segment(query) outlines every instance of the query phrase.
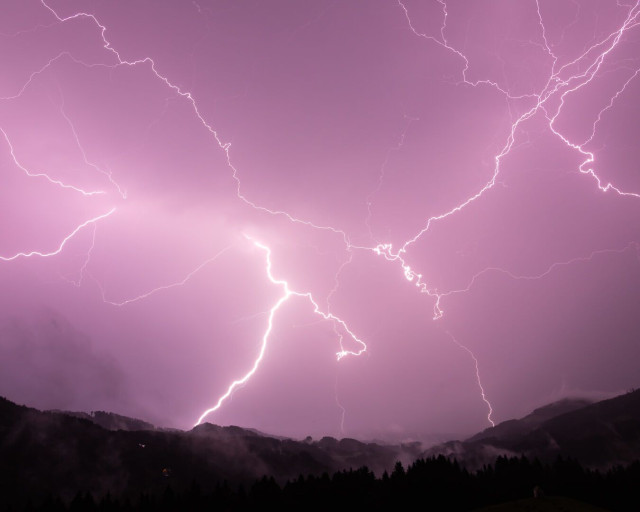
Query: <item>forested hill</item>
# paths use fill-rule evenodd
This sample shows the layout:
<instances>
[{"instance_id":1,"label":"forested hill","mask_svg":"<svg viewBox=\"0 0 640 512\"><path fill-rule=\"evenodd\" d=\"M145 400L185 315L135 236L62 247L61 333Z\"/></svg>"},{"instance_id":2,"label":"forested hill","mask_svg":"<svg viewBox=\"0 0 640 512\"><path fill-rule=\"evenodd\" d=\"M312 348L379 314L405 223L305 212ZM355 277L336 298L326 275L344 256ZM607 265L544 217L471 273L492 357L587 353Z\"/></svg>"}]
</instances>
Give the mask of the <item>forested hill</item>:
<instances>
[{"instance_id":1,"label":"forested hill","mask_svg":"<svg viewBox=\"0 0 640 512\"><path fill-rule=\"evenodd\" d=\"M136 495L142 490L153 494L159 492L170 482L176 491L186 489L193 481L209 483L227 481L230 485L247 484L264 475L273 475L280 483L302 474L319 474L367 465L379 474L393 466L397 460L409 462L421 456L420 446L416 444L388 446L348 439L337 440L329 437L316 441L299 441L271 437L246 429L203 424L189 431L137 430L133 428L140 425L139 421L118 416L112 418L105 413L92 416L49 411L44 412L18 405L0 397L0 490L0 498L19 504L28 498L38 500L53 492L66 500L72 499L78 491L90 491L99 497L110 491L114 495ZM98 421L110 427L123 424L127 429L112 430L99 426Z\"/></svg>"},{"instance_id":2,"label":"forested hill","mask_svg":"<svg viewBox=\"0 0 640 512\"><path fill-rule=\"evenodd\" d=\"M552 461L560 455L575 458L588 467L605 469L613 465L630 463L640 458L640 389L613 398L590 404L577 400L564 400L539 409L519 420L512 420L496 425L464 441L453 441L430 448L424 455L428 456L443 454L465 461L468 468L477 468L494 460L497 455L510 456L525 455L545 461Z\"/></svg>"},{"instance_id":3,"label":"forested hill","mask_svg":"<svg viewBox=\"0 0 640 512\"><path fill-rule=\"evenodd\" d=\"M636 489L640 476L640 436L640 392L634 391L613 399L587 405L573 401L542 408L522 419L495 426L463 442L451 442L423 454L418 444L388 446L349 439L294 440L270 437L248 429L203 424L187 432L162 430L133 419L107 413L89 415L38 411L0 398L0 510L210 510L220 506L224 511L262 508L267 502L284 509L323 510L348 506L358 509L388 510L420 500L431 505L434 510L467 510L497 503L531 497L534 487L614 510L640 510Z\"/></svg>"}]
</instances>

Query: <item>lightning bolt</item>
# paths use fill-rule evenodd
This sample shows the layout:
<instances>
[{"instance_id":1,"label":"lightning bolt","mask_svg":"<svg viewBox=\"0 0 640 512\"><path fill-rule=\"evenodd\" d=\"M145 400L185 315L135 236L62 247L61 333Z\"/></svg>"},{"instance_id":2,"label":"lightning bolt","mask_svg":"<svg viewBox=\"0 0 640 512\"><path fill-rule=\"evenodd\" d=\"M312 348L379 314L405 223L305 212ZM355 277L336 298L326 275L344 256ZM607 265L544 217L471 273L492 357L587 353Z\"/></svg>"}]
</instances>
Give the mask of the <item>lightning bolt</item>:
<instances>
[{"instance_id":1,"label":"lightning bolt","mask_svg":"<svg viewBox=\"0 0 640 512\"><path fill-rule=\"evenodd\" d=\"M534 95L512 96L495 82L487 80L468 81L467 76L470 61L463 53L449 44L444 36L447 16L446 2L439 0L444 12L444 19L441 29L441 39L418 32L411 20L407 7L399 0L398 5L402 8L410 28L415 35L438 44L463 59L462 83L475 87L487 85L498 90L508 99L536 98L535 105L518 117L512 124L506 141L500 152L494 157L495 163L493 174L483 187L474 194L445 212L428 218L423 228L403 244L396 252L390 243L380 244L374 248L356 248L370 250L390 261L399 262L406 280L414 283L420 292L434 298L436 305L434 319L440 318L443 312L438 308L439 294L428 286L422 274L416 271L406 262L405 255L408 249L420 239L431 227L434 222L440 221L463 210L493 188L501 171L500 165L505 156L509 154L515 142L516 132L520 125L541 111L545 112L545 105L560 92L560 104L553 116L547 116L550 130L569 147L578 151L586 157L579 169L582 173L591 175L597 181L599 189L603 191L613 190L622 195L640 197L637 193L622 191L610 183L605 186L592 168L584 168L594 161L594 154L583 149L583 145L592 139L593 135L583 144L573 143L553 127L554 123L561 111L567 95L580 89L592 81L605 59L618 44L623 34L636 25L639 13L639 1L630 9L626 18L620 28L589 48L578 57L554 72L557 59L549 47L538 1L536 5L546 51L553 57L552 71L542 91ZM583 61L594 51L602 47L604 48L594 59L584 73L572 75L564 79L559 77L566 69ZM614 101L640 71L636 70L611 100L610 104L601 110L594 124L593 133L604 111L611 107Z\"/></svg>"},{"instance_id":2,"label":"lightning bolt","mask_svg":"<svg viewBox=\"0 0 640 512\"><path fill-rule=\"evenodd\" d=\"M90 219L77 226L70 234L63 238L58 247L50 251L46 252L34 250L27 252L20 252L10 256L0 256L0 261L9 262L20 258L43 257L50 257L55 256L61 253L64 247L68 242L71 239L80 231L87 226L97 222L108 217L116 211L116 208L112 208L110 211Z\"/></svg>"},{"instance_id":3,"label":"lightning bolt","mask_svg":"<svg viewBox=\"0 0 640 512\"><path fill-rule=\"evenodd\" d=\"M80 18L88 18L100 29L103 47L116 58L117 65L132 67L148 63L153 74L170 89L189 102L194 113L201 124L213 137L220 149L224 151L226 162L232 173L232 177L236 183L236 195L243 202L255 210L277 216L283 216L293 223L301 224L315 229L333 232L340 235L348 246L350 242L345 231L329 226L321 225L310 221L297 218L282 210L273 210L257 204L243 194L241 188L241 182L237 168L233 165L230 153L231 143L222 141L217 131L208 123L199 110L197 102L191 93L182 89L170 81L168 77L158 71L155 61L149 57L130 61L123 59L118 51L114 48L106 37L107 27L100 23L98 19L92 14L83 12L76 13L66 17L62 17L51 7L47 4L46 0L41 0L41 4L53 14L57 20L61 23ZM49 62L47 66L51 65L53 61L68 52L64 52ZM42 71L41 69L30 77L30 81Z\"/></svg>"},{"instance_id":4,"label":"lightning bolt","mask_svg":"<svg viewBox=\"0 0 640 512\"><path fill-rule=\"evenodd\" d=\"M478 386L480 390L482 399L488 407L487 421L495 428L495 423L492 418L493 410L492 406L487 397L481 381L479 368L479 364L477 359L473 352L466 346L459 342L452 334L447 331L446 333L455 344L462 349L467 352L474 362L475 368L475 372Z\"/></svg>"},{"instance_id":5,"label":"lightning bolt","mask_svg":"<svg viewBox=\"0 0 640 512\"><path fill-rule=\"evenodd\" d=\"M88 251L86 259L80 271L79 281L73 283L78 287L81 283L95 243L95 229L97 222L106 218L116 211L115 207L105 213L90 219L80 224L69 234L63 238L56 249L48 251L35 250L19 252L10 256L0 256L0 261L9 262L20 258L41 257L51 257L60 254L68 242L79 232L89 225L93 225L94 228L91 245ZM71 190L87 197L107 194L106 190L87 190L64 182L51 176L48 172L30 170L21 163L7 131L1 126L0 131L9 149L9 152L15 166L30 178L46 180L50 183L63 189ZM106 176L110 182L118 191L121 197L125 200L126 194L112 177L110 172L106 172L93 163L89 161L72 122L64 110L64 101L60 107L60 112L70 128L78 148L86 165ZM67 52L62 52L55 57L49 60L43 67L32 73L16 94L9 96L1 97L0 100L5 101L13 100L21 97L34 80L48 69L56 62L64 57L68 57L75 62L89 67L93 67L76 59ZM10 35L12 36L37 30L46 26L40 25L32 30L21 31Z\"/></svg>"},{"instance_id":6,"label":"lightning bolt","mask_svg":"<svg viewBox=\"0 0 640 512\"><path fill-rule=\"evenodd\" d=\"M285 211L268 209L253 202L242 193L239 175L231 160L230 152L231 144L223 142L216 131L203 117L194 98L190 92L184 91L159 72L153 59L149 57L130 61L123 59L118 51L114 48L106 37L107 28L92 14L81 12L65 17L60 16L45 0L41 0L41 4L61 23L80 18L90 19L100 30L103 47L116 58L117 65L132 66L148 64L156 77L175 93L189 102L197 118L205 129L212 135L220 149L224 151L227 165L232 170L232 176L236 183L236 194L239 199L252 208L272 215L283 216L292 222L302 224L315 229L329 231L340 235L349 247L348 235L342 230L294 217ZM284 286L284 294L269 312L268 326L263 336L261 347L258 356L251 369L244 377L231 383L226 393L221 396L215 406L203 413L198 423L210 413L218 409L237 387L248 381L258 368L267 346L268 337L273 327L273 319L277 310L292 295L305 297L312 303L315 313L334 323L334 330L340 328L359 344L361 348L357 352L344 349L340 334L340 350L337 354L338 361L348 355L358 355L366 350L366 344L351 331L343 320L329 312L322 312L310 293L301 293L290 290L287 282L276 280L271 273L270 249L256 242L256 246L267 251L267 274L271 282ZM207 260L179 282L159 287L133 298L118 302L106 300L104 289L100 287L104 301L115 306L122 306L148 297L162 290L183 285L199 270L211 260ZM16 95L7 99L18 97L38 75L62 57L66 56L77 62L84 64L67 52L63 52L49 61L43 68L31 74L28 81ZM60 246L61 251L67 239L75 234L74 231Z\"/></svg>"},{"instance_id":7,"label":"lightning bolt","mask_svg":"<svg viewBox=\"0 0 640 512\"><path fill-rule=\"evenodd\" d=\"M598 54L586 71L581 75L572 75L563 82L568 87L560 96L559 105L554 115L550 117L547 115L550 130L569 147L579 152L585 158L578 168L581 173L591 176L596 182L599 189L603 192L611 190L622 196L628 196L640 198L640 193L626 192L610 183L604 184L591 165L595 162L595 154L584 149L585 145L593 139L596 130L596 126L599 122L603 113L612 107L614 102L625 90L628 85L639 73L640 69L636 70L610 100L609 104L602 109L594 122L591 136L583 143L572 142L555 128L554 124L561 112L567 96L581 89L592 81L600 69L605 59L618 44L624 33L628 30L638 25L637 20L640 13L638 2L629 11L627 18L619 29L602 42L593 46L579 58L576 63L586 57L589 52L599 46L604 45L606 49ZM608 40L612 40L608 46L604 44ZM569 86L572 81L576 82L574 86ZM564 65L559 72L563 70L568 65Z\"/></svg>"},{"instance_id":8,"label":"lightning bolt","mask_svg":"<svg viewBox=\"0 0 640 512\"><path fill-rule=\"evenodd\" d=\"M341 327L361 348L356 351L345 350L341 344L341 350L336 354L338 360L348 355L358 356L367 350L367 345L352 332L343 320L329 312L324 313L309 292L300 292L292 290L287 281L274 277L272 270L271 249L267 246L246 236L255 246L265 252L265 271L270 282L281 287L283 293L269 311L267 326L262 338L258 355L249 371L240 378L231 383L224 394L220 396L218 400L214 406L204 411L198 419L194 426L198 425L211 413L217 411L239 386L244 385L257 371L266 351L270 335L273 329L273 323L276 313L289 298L295 296L307 299L313 307L313 312L326 320L330 320Z\"/></svg>"},{"instance_id":9,"label":"lightning bolt","mask_svg":"<svg viewBox=\"0 0 640 512\"><path fill-rule=\"evenodd\" d=\"M231 160L231 144L222 141L217 132L203 117L192 94L183 90L158 71L154 60L149 57L130 61L123 59L106 37L107 29L93 14L81 12L62 18L45 0L40 2L61 23L80 18L90 19L99 29L104 49L114 57L117 65L128 66L148 65L154 75L176 94L189 102L197 119L212 136L225 155L227 164L236 183L236 195L243 203L256 210L270 215L286 217L291 223L299 223L314 229L332 232L343 239L349 257L336 273L336 285L328 297L326 313L321 310L311 294L292 290L286 280L274 278L271 268L271 251L268 246L251 239L254 245L266 253L266 275L270 282L282 288L282 295L269 311L267 326L262 338L258 355L249 371L239 379L232 382L214 406L203 413L198 420L197 425L209 414L219 409L237 388L246 383L257 370L266 350L276 314L284 303L293 296L307 299L313 307L314 313L332 322L340 345L338 360L348 355L359 355L367 350L366 344L352 332L344 321L330 312L330 298L338 288L340 272L350 263L353 250L369 251L399 265L406 280L414 284L420 293L425 294L434 301L434 320L443 316L440 304L441 297L468 290L481 274L497 271L503 272L515 279L535 279L543 277L559 266L574 263L582 258L554 264L542 274L535 276L518 276L502 269L488 268L475 275L466 289L441 293L429 286L426 278L409 264L408 251L434 224L458 213L487 194L496 185L504 157L511 152L520 126L541 112L547 118L549 130L569 148L582 154L583 160L578 169L581 173L592 177L602 192L613 191L622 196L640 197L638 193L625 191L609 182L605 184L594 169L595 155L585 148L593 139L601 119L640 71L635 71L599 113L593 124L591 136L583 142L572 141L555 127L568 96L589 85L601 69L602 64L617 46L625 33L638 25L639 1L630 6L625 20L619 28L588 48L575 59L557 68L558 60L549 43L539 2L535 2L541 33L541 45L552 60L550 73L545 84L539 92L515 95L495 81L487 79L468 80L470 61L464 53L450 44L446 36L449 12L445 0L437 0L442 8L443 19L438 37L419 32L412 21L408 9L401 0L397 2L411 31L418 37L445 49L462 62L461 78L458 84L473 87L491 87L503 95L506 100L530 100L535 104L513 121L504 144L494 159L495 164L491 175L482 187L464 200L442 213L427 218L422 227L415 235L407 239L397 250L389 243L381 243L372 247L353 245L345 231L339 228L295 217L283 210L271 209L257 204L243 194L239 173ZM83 228L113 214L115 208L107 213L84 222L63 240L55 251L47 252L33 251L0 258L4 261L11 261L20 257L51 256L61 252L67 241ZM85 195L100 194L104 191L87 191L65 184L42 173L31 172L19 163L6 132L0 128L9 147L15 165L29 176L46 179L58 186L72 189ZM400 149L412 119L408 123L398 145L390 150L380 170L376 187L366 198L368 214L365 223L371 234L370 217L375 194L382 185L386 166L392 151ZM184 284L203 267L218 257L220 253L203 263L179 282L159 287L139 296L120 302L106 301L103 289L103 300L118 307L148 297L156 292ZM31 74L28 80L16 95L2 99L17 98L39 74L65 56L83 64L66 51L49 61L43 68ZM471 351L450 335L455 343L470 354L476 364L476 374L483 399L489 408L488 421L493 424L491 417L492 409L481 385L477 360ZM342 344L342 331L362 347L356 351L345 350ZM111 176L89 162L81 146L75 129L66 114L62 111L72 130L86 163L104 174L111 180ZM571 72L571 68L582 69L586 66L585 72ZM126 197L121 189L112 181L122 197ZM559 102L555 109L549 104ZM591 256L604 251L596 251Z\"/></svg>"},{"instance_id":10,"label":"lightning bolt","mask_svg":"<svg viewBox=\"0 0 640 512\"><path fill-rule=\"evenodd\" d=\"M448 14L446 1L437 0L442 7L443 17L439 39L418 31L411 20L408 9L401 0L397 1L403 11L410 29L415 35L443 47L457 56L464 62L461 82L471 87L490 86L504 95L507 100L520 99L535 99L535 105L518 117L512 124L506 141L500 152L494 157L495 163L493 174L482 188L462 202L441 214L429 217L424 226L417 234L405 241L398 251L394 251L392 244L386 243L380 244L373 248L357 248L370 250L389 261L398 262L402 269L405 279L415 285L420 293L424 293L434 300L434 319L440 318L444 315L439 303L443 295L428 285L422 274L414 270L406 261L407 250L421 238L430 228L434 222L440 221L461 211L483 196L494 187L501 170L500 165L505 156L510 153L516 138L516 132L522 123L530 119L540 111L544 112L550 130L570 148L577 151L585 157L579 168L580 173L589 175L596 180L598 188L603 192L611 190L622 196L629 196L640 198L640 194L633 192L625 192L610 183L604 184L590 165L596 160L594 154L584 149L584 145L592 140L596 130L596 126L605 111L611 108L614 102L625 90L628 85L639 73L640 69L636 70L599 113L593 125L592 134L583 144L572 142L555 128L554 124L564 105L566 97L592 82L606 58L619 43L625 32L638 25L637 19L640 13L639 2L630 7L626 18L620 27L605 38L591 46L575 59L555 70L558 59L550 47L538 0L536 0L536 7L545 50L552 59L551 73L543 89L538 94L513 95L496 82L489 80L470 81L467 77L469 66L469 59L459 50L450 45L445 36ZM571 75L565 78L560 77L569 67L585 62L592 53L597 53L584 72ZM491 415L492 410L481 386L476 358L468 348L460 344L452 337L457 344L472 356L476 364L476 372L483 400L490 408L488 419L492 424ZM547 115L546 104L559 95L560 102L553 116ZM536 277L514 276L506 271L502 271L515 278L540 278L552 271L557 266L582 260L577 258L569 262L553 264L546 272ZM464 291L468 290L479 275L475 275L468 287ZM498 271L498 269L486 269L479 274L491 271ZM600 251L596 251L591 257Z\"/></svg>"}]
</instances>

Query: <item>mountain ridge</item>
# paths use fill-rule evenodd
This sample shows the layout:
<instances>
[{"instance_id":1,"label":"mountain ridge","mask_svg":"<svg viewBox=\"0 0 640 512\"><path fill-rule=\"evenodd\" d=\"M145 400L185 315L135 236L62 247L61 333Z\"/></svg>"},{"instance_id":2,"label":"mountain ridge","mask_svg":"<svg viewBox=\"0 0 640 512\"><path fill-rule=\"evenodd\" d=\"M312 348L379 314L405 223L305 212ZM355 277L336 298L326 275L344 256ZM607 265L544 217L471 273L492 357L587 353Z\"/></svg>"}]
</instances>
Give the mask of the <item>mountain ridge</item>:
<instances>
[{"instance_id":1,"label":"mountain ridge","mask_svg":"<svg viewBox=\"0 0 640 512\"><path fill-rule=\"evenodd\" d=\"M424 450L417 444L384 445L364 442L349 438L337 439L328 436L315 441L308 438L302 441L273 437L250 429L204 423L188 431L176 431L160 429L136 429L146 422L108 413L93 414L43 411L16 404L0 396L0 498L9 500L9 505L21 506L29 500L42 501L49 495L58 495L67 503L80 492L89 492L98 497L111 493L116 496L135 498L143 490L151 495L161 495L169 484L177 493L184 493L196 482L225 482L233 486L248 484L268 475L281 484L299 480L301 475L326 475L354 468L364 468L378 475L403 473L402 465L443 455L457 460L469 472L495 462L498 455L523 456L548 462L559 456L573 458L590 467L603 468L640 460L640 390L610 399L585 405L578 400L562 401L539 408L521 419L504 422L461 441L453 441Z\"/></svg>"},{"instance_id":2,"label":"mountain ridge","mask_svg":"<svg viewBox=\"0 0 640 512\"><path fill-rule=\"evenodd\" d=\"M431 447L425 452L425 456L441 454L464 461L467 467L474 469L494 460L496 456L514 456L523 455L550 462L560 455L574 458L589 467L603 469L619 464L628 464L640 458L640 391L633 390L625 394L592 403L586 403L581 399L565 399L537 409L521 419L506 421L485 430L463 441L452 441Z\"/></svg>"}]
</instances>

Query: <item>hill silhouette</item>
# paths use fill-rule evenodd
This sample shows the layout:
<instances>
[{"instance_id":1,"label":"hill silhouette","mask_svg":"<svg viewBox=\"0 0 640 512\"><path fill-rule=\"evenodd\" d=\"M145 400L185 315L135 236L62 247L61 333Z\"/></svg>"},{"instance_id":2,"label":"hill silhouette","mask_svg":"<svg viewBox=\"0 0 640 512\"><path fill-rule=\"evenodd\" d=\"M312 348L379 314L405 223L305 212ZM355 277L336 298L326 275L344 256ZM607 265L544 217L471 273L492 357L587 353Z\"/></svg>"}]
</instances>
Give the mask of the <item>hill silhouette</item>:
<instances>
[{"instance_id":1,"label":"hill silhouette","mask_svg":"<svg viewBox=\"0 0 640 512\"><path fill-rule=\"evenodd\" d=\"M637 510L640 506L634 492L640 468L640 440L640 390L590 405L578 400L561 401L538 409L522 419L505 422L462 441L449 442L422 453L419 444L390 446L328 437L315 441L271 437L251 429L202 424L189 431L162 430L135 419L103 412L89 414L54 411L41 412L0 398L0 510L94 510L119 510L166 510L253 509L269 504L285 509L323 510L345 506L385 510L409 505L413 499L427 499L436 510L463 510L530 497L534 487L540 485L552 494L562 494L613 510ZM548 497L543 500L516 502L494 510L595 510L583 505ZM185 508L187 502L200 503L201 508Z\"/></svg>"},{"instance_id":2,"label":"hill silhouette","mask_svg":"<svg viewBox=\"0 0 640 512\"><path fill-rule=\"evenodd\" d=\"M500 439L514 438L521 437L539 427L546 421L566 413L585 407L594 402L584 399L576 399L566 398L536 409L531 413L520 419L507 420L476 434L467 440L470 442L493 438Z\"/></svg>"},{"instance_id":3,"label":"hill silhouette","mask_svg":"<svg viewBox=\"0 0 640 512\"><path fill-rule=\"evenodd\" d=\"M193 481L226 482L233 484L248 483L264 475L273 475L281 482L306 474L319 474L365 465L379 472L392 468L397 460L411 461L420 455L419 445L386 446L349 439L339 440L327 437L315 442L268 437L255 431L232 426L224 427L206 423L185 432L156 429L139 429L145 422L107 413L84 414L55 411L42 412L0 398L0 486L10 489L16 503L29 498L41 498L54 492L67 501L81 491L102 495L108 492L118 495L135 495L142 489L158 493L169 481L176 490L186 489Z\"/></svg>"},{"instance_id":4,"label":"hill silhouette","mask_svg":"<svg viewBox=\"0 0 640 512\"><path fill-rule=\"evenodd\" d=\"M119 430L133 431L146 430L154 430L157 428L152 424L142 420L104 411L93 411L89 413L83 412L66 411L60 410L51 410L45 412L59 413L87 420L105 429L114 431Z\"/></svg>"},{"instance_id":5,"label":"hill silhouette","mask_svg":"<svg viewBox=\"0 0 640 512\"><path fill-rule=\"evenodd\" d=\"M619 464L628 464L640 458L640 391L636 391L591 404L582 400L563 400L538 409L521 419L506 421L473 436L464 441L452 441L432 447L425 452L425 456L443 454L465 462L471 470L493 461L498 455L509 456L525 455L530 458L538 458L543 461L552 461L559 455L575 458L586 466L603 469Z\"/></svg>"}]
</instances>

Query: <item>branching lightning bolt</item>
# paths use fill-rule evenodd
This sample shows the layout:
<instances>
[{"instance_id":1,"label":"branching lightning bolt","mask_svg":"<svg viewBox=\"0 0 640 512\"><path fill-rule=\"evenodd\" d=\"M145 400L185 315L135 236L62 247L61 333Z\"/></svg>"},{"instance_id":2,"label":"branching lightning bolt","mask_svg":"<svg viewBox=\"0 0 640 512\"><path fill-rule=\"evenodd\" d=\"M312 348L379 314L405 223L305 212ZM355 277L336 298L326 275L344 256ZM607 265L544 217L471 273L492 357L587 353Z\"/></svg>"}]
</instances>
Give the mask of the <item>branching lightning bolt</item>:
<instances>
[{"instance_id":1,"label":"branching lightning bolt","mask_svg":"<svg viewBox=\"0 0 640 512\"><path fill-rule=\"evenodd\" d=\"M341 349L337 354L338 359L350 355L356 356L362 354L367 348L366 344L354 334L343 320L329 312L325 313L321 311L318 304L309 292L303 293L292 290L287 281L274 277L272 271L271 250L268 246L247 237L255 246L266 253L266 273L270 282L281 287L284 294L279 298L269 312L267 327L262 338L258 355L249 371L241 378L233 381L222 396L220 396L216 404L202 413L195 425L199 425L209 414L218 410L227 399L231 396L235 389L244 384L255 374L264 356L273 327L273 321L277 311L290 297L295 296L308 299L312 305L314 313L320 315L323 319L332 321L340 325L361 348L356 351L347 351L341 345Z\"/></svg>"},{"instance_id":2,"label":"branching lightning bolt","mask_svg":"<svg viewBox=\"0 0 640 512\"><path fill-rule=\"evenodd\" d=\"M299 219L282 210L273 210L257 204L245 196L241 190L241 182L236 167L232 164L230 152L231 143L222 141L217 131L208 123L199 110L197 102L191 93L183 90L158 71L154 60L149 57L131 61L123 59L118 51L114 48L106 37L107 27L100 23L98 19L92 14L83 12L73 14L63 18L51 7L47 4L46 0L41 0L41 4L53 14L57 20L61 23L83 17L92 20L100 30L104 49L111 53L117 59L117 65L134 66L145 64L149 64L154 75L175 93L189 102L197 118L202 125L214 138L219 148L224 151L227 165L232 170L232 176L236 183L236 194L239 199L252 208L272 215L283 216L292 222L305 225L312 228L331 232L341 235L346 244L349 244L348 237L345 231L329 226L320 225L311 221Z\"/></svg>"},{"instance_id":3,"label":"branching lightning bolt","mask_svg":"<svg viewBox=\"0 0 640 512\"><path fill-rule=\"evenodd\" d=\"M256 204L244 196L241 190L241 184L237 170L231 162L230 151L231 143L224 143L220 138L217 132L203 117L194 98L190 92L185 92L166 77L158 72L154 60L149 57L132 61L125 60L106 38L107 27L102 25L94 15L82 12L66 17L61 17L45 0L41 0L41 4L52 13L59 22L63 23L67 21L82 17L92 20L100 30L103 44L103 48L115 56L118 65L134 66L142 64L149 64L154 75L178 95L184 98L190 103L197 118L205 128L214 138L220 148L224 151L228 167L232 170L232 175L236 183L236 191L237 197L252 208L273 215L285 216L289 221L306 225L315 229L330 231L340 235L349 247L348 237L344 231L330 226L322 226L310 221L303 220L293 217L287 212L279 210L272 210ZM268 327L263 337L260 352L251 370L241 379L232 383L225 394L221 397L216 405L202 415L198 423L208 414L218 409L223 402L228 398L236 387L246 382L257 369L266 349L268 337L273 327L273 320L275 313L279 308L291 295L295 295L308 298L313 305L315 313L321 315L324 319L333 321L335 327L339 326L360 345L361 349L354 351L345 350L340 337L340 350L337 354L338 360L348 355L358 355L366 350L366 344L351 331L343 320L330 313L322 312L310 293L302 293L291 291L285 281L275 280L271 274L270 251L264 245L256 244L267 251L267 273L270 280L275 284L280 284L284 286L285 294L270 311L268 321ZM119 302L107 301L103 294L103 300L112 304L120 306L143 299L158 291L183 284L209 261L207 261L188 275L183 281L169 285L157 288L134 298ZM34 78L61 57L67 55L75 61L74 57L64 52L48 62L42 69L32 74L28 81L18 94L19 96Z\"/></svg>"},{"instance_id":4,"label":"branching lightning bolt","mask_svg":"<svg viewBox=\"0 0 640 512\"><path fill-rule=\"evenodd\" d=\"M271 251L267 246L253 240L254 245L266 253L266 274L271 283L282 288L283 294L269 311L267 327L263 335L258 356L250 370L240 379L233 381L214 406L203 413L198 420L197 425L209 414L219 409L236 388L246 383L257 370L265 353L276 313L292 295L310 300L315 312L325 320L332 320L340 345L338 360L347 355L358 355L366 350L366 344L352 332L344 321L331 313L329 301L339 284L340 271L351 262L352 250L370 251L400 265L405 278L434 301L434 319L441 318L440 299L444 296L468 290L479 276L490 271L503 272L515 279L531 279L544 277L556 267L581 260L576 258L567 262L555 263L544 273L537 276L517 276L501 269L488 268L475 275L466 289L441 293L430 287L422 274L411 267L407 260L408 250L436 223L458 213L482 197L495 186L501 170L501 162L514 146L516 133L522 124L541 112L548 121L549 129L570 148L585 157L578 170L592 177L602 192L613 190L619 195L640 198L640 194L624 191L610 183L604 184L593 168L595 154L584 148L593 139L602 116L614 103L640 71L636 70L599 113L589 138L581 143L571 141L554 126L562 110L567 96L588 85L600 70L603 63L620 41L624 33L638 25L639 1L630 7L626 19L618 29L591 46L575 59L556 69L558 60L549 43L538 0L535 1L541 32L542 46L552 60L551 70L545 86L539 92L515 95L496 82L487 79L470 81L467 76L470 64L468 57L460 50L451 45L446 37L448 17L447 3L443 0L437 0L442 7L443 18L439 38L419 32L412 21L408 10L401 0L396 1L403 12L410 29L415 35L444 48L463 62L460 83L472 87L491 86L508 100L532 100L535 104L512 122L507 138L499 153L495 155L493 172L482 188L463 201L440 214L429 217L418 232L403 243L397 251L388 243L381 243L373 247L352 245L346 232L339 228L297 218L282 210L273 210L257 204L243 194L239 174L232 163L230 152L231 144L223 142L214 128L204 119L193 96L176 85L158 71L154 60L149 57L131 61L124 60L106 37L107 28L92 14L81 12L63 18L44 0L40 2L61 23L78 18L89 18L100 30L104 49L115 57L117 65L135 66L147 64L155 76L178 95L189 102L197 118L225 153L226 161L236 185L236 195L244 203L254 209L271 215L284 216L291 222L302 224L312 228L332 232L342 237L349 256L336 273L336 285L327 299L327 312L322 312L310 293L302 293L291 290L287 281L274 278L271 269ZM115 208L107 213L84 222L65 238L56 250L46 253L36 251L21 253L8 257L0 257L4 262L22 257L55 255L61 252L67 241L83 228L112 214ZM0 128L11 152L15 165L30 177L41 177L63 188L70 188L85 195L99 194L103 191L85 191L53 179L43 173L31 173L19 163L6 132ZM145 298L161 290L182 285L204 266L218 257L220 253L199 266L180 282L160 287L132 299L120 302L104 301L120 306ZM366 197L368 213L365 223L371 233L370 220L373 197L381 185L389 153L379 172L378 187ZM49 61L44 67L33 73L17 95L3 99L17 98L37 76L65 55L79 62L66 51ZM483 399L489 408L488 421L493 425L491 405L486 398L480 380L477 360L471 351L450 335L455 343L470 354L476 365L476 374ZM356 351L344 350L341 331L345 331L362 348ZM107 176L111 181L111 175L89 163L73 126L63 110L63 115L69 123L86 162ZM570 68L589 63L585 72L570 74ZM558 99L560 104L551 112L550 102ZM399 144L396 149L400 149L404 141L404 132ZM123 191L112 181L123 197ZM590 258L601 251L595 251Z\"/></svg>"},{"instance_id":5,"label":"branching lightning bolt","mask_svg":"<svg viewBox=\"0 0 640 512\"><path fill-rule=\"evenodd\" d=\"M443 19L440 32L440 39L420 32L415 28L407 8L402 1L398 0L398 4L403 11L411 31L417 36L425 39L445 48L462 59L464 63L461 82L474 88L483 85L492 87L504 95L507 100L531 98L536 100L535 105L521 115L512 123L507 140L499 154L495 155L495 166L491 178L479 191L442 214L429 217L424 226L417 234L405 241L398 251L394 251L391 244L380 244L372 250L387 260L399 262L406 279L411 282L423 293L434 299L434 319L440 318L443 314L440 305L441 294L436 290L429 287L422 274L412 269L404 257L408 249L426 233L434 222L442 220L462 210L480 198L495 186L499 174L501 161L511 150L515 141L516 132L522 123L531 118L540 111L544 112L549 122L549 129L569 147L581 153L586 158L579 167L580 172L592 176L596 181L599 189L604 192L611 190L623 196L640 197L640 193L624 192L610 183L604 185L591 166L587 167L595 160L594 153L585 150L583 146L593 139L597 124L606 110L612 107L613 103L640 71L636 70L611 99L610 103L600 111L594 123L591 137L582 144L572 142L554 128L554 123L561 112L566 96L582 88L593 80L605 59L618 44L625 32L638 25L637 19L640 14L639 1L630 7L626 18L620 28L590 47L574 60L555 70L558 59L549 44L538 0L536 0L536 7L542 34L545 50L553 60L550 75L541 93L515 96L495 82L487 80L468 81L469 60L462 52L450 45L445 36L448 13L446 1L436 0L442 5ZM561 74L566 71L569 67L588 59L589 54L601 50L584 72L561 78ZM553 117L547 114L546 104L559 93L560 103ZM469 349L462 347L469 352L476 362L477 370L477 361ZM481 386L483 400L488 403ZM549 272L558 264L550 266ZM489 421L493 424L489 414Z\"/></svg>"},{"instance_id":6,"label":"branching lightning bolt","mask_svg":"<svg viewBox=\"0 0 640 512\"><path fill-rule=\"evenodd\" d=\"M95 227L97 222L110 216L116 209L115 207L107 212L81 223L69 234L63 238L56 249L49 251L34 250L19 252L11 256L0 256L0 260L6 262L15 260L19 258L29 258L34 256L43 257L55 256L61 253L68 241L89 224L94 226L92 244L88 252L87 258L80 271L80 279L77 284L81 283L86 267L95 244ZM30 178L43 179L56 186L79 193L86 197L106 194L106 190L88 190L66 183L61 180L51 177L48 173L30 170L21 163L7 132L4 128L0 127L0 131L8 147L14 165ZM55 57L51 59L40 69L32 73L17 93L10 96L1 97L0 100L5 101L13 100L21 97L33 81L56 62L65 56L70 58L75 62L90 67L91 65L79 61L67 52L62 52ZM73 124L61 105L60 110L63 117L70 127L78 148L82 154L85 164L105 175L120 194L121 198L126 198L126 194L113 179L110 173L104 171L89 161ZM23 34L32 30L18 32ZM37 26L34 30L43 26Z\"/></svg>"}]
</instances>

